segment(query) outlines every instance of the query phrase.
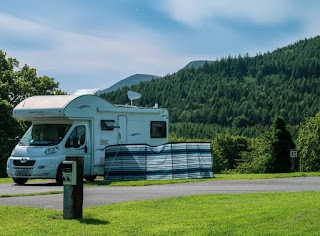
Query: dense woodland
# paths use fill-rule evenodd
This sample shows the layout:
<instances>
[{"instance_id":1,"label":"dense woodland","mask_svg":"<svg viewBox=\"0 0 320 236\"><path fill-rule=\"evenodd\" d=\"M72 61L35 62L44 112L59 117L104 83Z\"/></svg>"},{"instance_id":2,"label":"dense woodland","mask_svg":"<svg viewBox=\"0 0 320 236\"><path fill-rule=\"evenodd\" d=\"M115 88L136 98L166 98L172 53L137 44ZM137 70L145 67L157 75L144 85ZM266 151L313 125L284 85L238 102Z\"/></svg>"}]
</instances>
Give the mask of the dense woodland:
<instances>
[{"instance_id":1,"label":"dense woodland","mask_svg":"<svg viewBox=\"0 0 320 236\"><path fill-rule=\"evenodd\" d=\"M105 99L112 103L121 104L129 103L127 96L127 90L133 90L139 92L143 95L139 100L134 101L134 105L141 106L153 106L156 102L161 107L169 108L171 122L170 129L170 141L211 141L214 161L214 172L267 173L297 171L320 171L320 37L310 38L271 52L254 56L245 55L229 56L212 62L206 63L200 68L187 67L173 74L102 95ZM59 88L59 83L54 81L54 78L37 76L36 70L25 65L21 67L16 59L7 57L6 53L0 51L0 177L6 176L5 164L13 147L16 136L21 136L29 124L16 120L12 116L12 108L25 98L35 95L64 94ZM299 151L299 159L290 159L290 150L295 148Z\"/></svg>"},{"instance_id":2,"label":"dense woodland","mask_svg":"<svg viewBox=\"0 0 320 236\"><path fill-rule=\"evenodd\" d=\"M155 80L129 87L133 90L143 94L142 98L134 102L139 106L151 106L156 102L159 106L169 108L171 125L171 132L176 135L191 138L214 138L217 133L223 132L251 137L256 137L268 130L276 116L282 116L290 126L290 129L296 137L299 124L307 117L313 116L319 111L320 105L320 37L310 39L306 39L289 46L270 52L251 57L247 55L229 56L213 62L205 63L203 67L198 69L190 68L183 69L174 74ZM127 88L122 89L103 96L112 103L129 103L126 94Z\"/></svg>"}]
</instances>

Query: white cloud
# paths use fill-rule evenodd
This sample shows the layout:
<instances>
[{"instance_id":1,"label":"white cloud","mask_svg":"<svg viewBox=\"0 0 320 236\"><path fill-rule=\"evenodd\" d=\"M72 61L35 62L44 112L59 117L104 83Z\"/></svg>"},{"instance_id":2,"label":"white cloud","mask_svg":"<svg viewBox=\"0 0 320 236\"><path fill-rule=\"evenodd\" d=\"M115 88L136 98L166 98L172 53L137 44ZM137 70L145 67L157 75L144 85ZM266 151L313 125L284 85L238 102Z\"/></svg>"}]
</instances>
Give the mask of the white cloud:
<instances>
[{"instance_id":1,"label":"white cloud","mask_svg":"<svg viewBox=\"0 0 320 236\"><path fill-rule=\"evenodd\" d=\"M5 33L5 37L14 38L23 44L25 40L37 40L40 36L43 46L36 47L31 50L27 47L16 46L5 49L9 57L15 57L23 64L27 64L50 76L56 72L60 74L64 73L75 76L81 74L93 74L98 75L97 71L101 73L100 79L105 79L110 74L118 74L119 78L114 78L108 81L110 86L119 80L136 73L143 73L154 74L162 76L168 73L173 73L184 65L188 63L188 59L169 50L166 45L166 39L162 36L155 32L149 31L134 25L129 26L125 29L112 32L112 36L102 34L96 35L52 29L38 23L3 14L0 14L0 36ZM88 78L89 83L88 87L95 86L92 78ZM6 23L5 27L2 22Z\"/></svg>"},{"instance_id":2,"label":"white cloud","mask_svg":"<svg viewBox=\"0 0 320 236\"><path fill-rule=\"evenodd\" d=\"M254 54L259 52L263 52L287 45L301 39L316 36L320 34L320 26L319 28L320 16L318 10L320 6L320 2L314 1L274 0L199 0L166 0L161 4L157 4L156 8L166 14L173 20L192 29L197 30L199 29L208 31L207 35L214 32L214 42L222 45L226 45L225 41L232 40L237 40L238 45L237 47L239 51L244 48L245 43L238 42L244 39L251 48L244 49ZM268 37L268 42L261 42L261 36L259 41L255 40L256 36L250 29L250 25L257 29L257 26L266 30L260 34L264 34ZM273 35L268 34L268 30L273 30L276 29L284 29L280 30ZM242 26L248 27L247 31L241 29L235 22L240 22Z\"/></svg>"},{"instance_id":3,"label":"white cloud","mask_svg":"<svg viewBox=\"0 0 320 236\"><path fill-rule=\"evenodd\" d=\"M75 92L74 93L73 95L80 95L91 94L95 94L99 91L101 90L96 88L94 89L79 89Z\"/></svg>"},{"instance_id":4,"label":"white cloud","mask_svg":"<svg viewBox=\"0 0 320 236\"><path fill-rule=\"evenodd\" d=\"M0 12L0 30L5 32L6 33L16 34L20 34L22 35L26 33L30 34L34 33L38 33L43 31L46 29L45 28L38 24L33 22L24 20L10 15L6 14Z\"/></svg>"},{"instance_id":5,"label":"white cloud","mask_svg":"<svg viewBox=\"0 0 320 236\"><path fill-rule=\"evenodd\" d=\"M203 0L167 0L162 9L166 11L170 16L173 19L183 24L193 27L197 27L206 23L207 20L214 19L221 17L233 19L244 19L249 20L257 24L264 24L275 23L281 21L292 14L291 1L287 0L260 0L256 1L248 0L225 0L221 1Z\"/></svg>"},{"instance_id":6,"label":"white cloud","mask_svg":"<svg viewBox=\"0 0 320 236\"><path fill-rule=\"evenodd\" d=\"M41 50L33 52L24 52L24 56L31 61L35 61L42 68L49 69L53 69L53 65L56 70L65 71L81 71L96 70L127 71L127 73L138 73L136 72L147 68L149 69L162 70L168 66L162 66L165 59L177 57L166 50L164 45L160 40L155 38L146 31L134 30L130 32L119 32L117 36L112 39L78 33L68 32L60 32L56 31L50 33L53 38L51 38L53 47L52 50Z\"/></svg>"}]
</instances>

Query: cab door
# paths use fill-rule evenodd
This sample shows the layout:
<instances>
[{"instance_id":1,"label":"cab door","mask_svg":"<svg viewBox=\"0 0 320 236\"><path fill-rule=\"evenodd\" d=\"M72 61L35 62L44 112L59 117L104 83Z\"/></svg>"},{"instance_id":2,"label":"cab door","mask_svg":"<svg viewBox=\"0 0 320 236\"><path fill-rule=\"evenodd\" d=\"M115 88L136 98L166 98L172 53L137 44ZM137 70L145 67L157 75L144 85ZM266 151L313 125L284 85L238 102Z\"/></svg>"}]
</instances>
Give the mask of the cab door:
<instances>
[{"instance_id":1,"label":"cab door","mask_svg":"<svg viewBox=\"0 0 320 236\"><path fill-rule=\"evenodd\" d=\"M91 173L92 166L91 153L91 146L90 139L89 124L87 123L80 123L73 127L73 128L67 140L65 145L66 151L66 156L78 156L83 158L84 162L84 175L90 175Z\"/></svg>"}]
</instances>

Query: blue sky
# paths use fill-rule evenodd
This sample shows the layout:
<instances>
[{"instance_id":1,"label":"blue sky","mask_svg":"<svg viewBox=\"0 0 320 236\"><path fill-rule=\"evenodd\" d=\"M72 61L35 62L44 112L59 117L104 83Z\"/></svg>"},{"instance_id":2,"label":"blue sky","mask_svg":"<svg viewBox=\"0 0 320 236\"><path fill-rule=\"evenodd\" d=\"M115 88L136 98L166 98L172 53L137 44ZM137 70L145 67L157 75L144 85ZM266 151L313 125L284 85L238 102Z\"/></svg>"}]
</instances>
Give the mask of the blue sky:
<instances>
[{"instance_id":1,"label":"blue sky","mask_svg":"<svg viewBox=\"0 0 320 236\"><path fill-rule=\"evenodd\" d=\"M0 5L0 49L7 53L7 57L17 58L21 65L25 64L37 69L38 75L53 77L59 83L62 90L72 93L79 89L86 89L97 88L104 89L133 74L142 73L164 76L175 72L193 60L214 60L231 55L264 53L295 42L301 39L313 37L320 34L320 1L312 0L175 0L58 0L51 1L34 0L1 0Z\"/></svg>"}]
</instances>

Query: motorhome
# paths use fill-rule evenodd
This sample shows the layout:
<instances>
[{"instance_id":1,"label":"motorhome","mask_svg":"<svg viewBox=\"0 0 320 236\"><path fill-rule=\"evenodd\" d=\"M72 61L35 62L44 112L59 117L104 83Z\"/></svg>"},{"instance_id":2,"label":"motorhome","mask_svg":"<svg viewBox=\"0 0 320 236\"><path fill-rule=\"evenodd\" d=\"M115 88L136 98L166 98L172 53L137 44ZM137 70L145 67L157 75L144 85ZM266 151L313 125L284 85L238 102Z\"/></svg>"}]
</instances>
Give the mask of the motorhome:
<instances>
[{"instance_id":1,"label":"motorhome","mask_svg":"<svg viewBox=\"0 0 320 236\"><path fill-rule=\"evenodd\" d=\"M18 119L25 121L31 121L32 124L17 144L7 162L7 172L8 176L13 178L14 182L21 185L26 183L30 179L56 179L57 184L62 185L62 162L66 160L66 156L79 156L84 158L84 176L86 180L93 181L98 175L104 175L105 155L104 149L110 145L125 144L146 144L154 146L161 145L168 142L169 126L169 115L167 110L156 106L152 108L143 108L130 105L114 105L95 95L49 95L47 96L36 96L27 98L16 106L13 111L13 116Z\"/></svg>"}]
</instances>

